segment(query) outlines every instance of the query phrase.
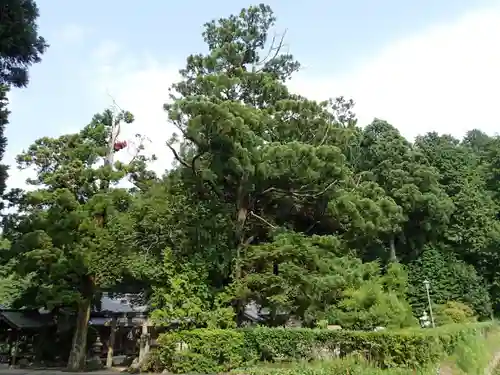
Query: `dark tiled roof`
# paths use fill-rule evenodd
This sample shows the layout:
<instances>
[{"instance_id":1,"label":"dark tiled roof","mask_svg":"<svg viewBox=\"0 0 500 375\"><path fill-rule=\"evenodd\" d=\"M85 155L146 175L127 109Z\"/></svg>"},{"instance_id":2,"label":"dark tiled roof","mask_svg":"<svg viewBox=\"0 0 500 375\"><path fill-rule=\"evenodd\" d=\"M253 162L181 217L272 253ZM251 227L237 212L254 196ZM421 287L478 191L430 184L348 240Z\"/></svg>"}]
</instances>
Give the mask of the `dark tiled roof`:
<instances>
[{"instance_id":1,"label":"dark tiled roof","mask_svg":"<svg viewBox=\"0 0 500 375\"><path fill-rule=\"evenodd\" d=\"M133 296L127 295L119 297L110 297L107 295L105 293L101 299L101 305L100 312L115 313L134 313L132 312L141 313L145 312L149 309L147 305L141 305L135 304Z\"/></svg>"},{"instance_id":2,"label":"dark tiled roof","mask_svg":"<svg viewBox=\"0 0 500 375\"><path fill-rule=\"evenodd\" d=\"M22 329L37 329L54 324L51 314L41 314L37 311L19 311L5 310L0 312L0 319L4 320L8 324L13 328Z\"/></svg>"}]
</instances>

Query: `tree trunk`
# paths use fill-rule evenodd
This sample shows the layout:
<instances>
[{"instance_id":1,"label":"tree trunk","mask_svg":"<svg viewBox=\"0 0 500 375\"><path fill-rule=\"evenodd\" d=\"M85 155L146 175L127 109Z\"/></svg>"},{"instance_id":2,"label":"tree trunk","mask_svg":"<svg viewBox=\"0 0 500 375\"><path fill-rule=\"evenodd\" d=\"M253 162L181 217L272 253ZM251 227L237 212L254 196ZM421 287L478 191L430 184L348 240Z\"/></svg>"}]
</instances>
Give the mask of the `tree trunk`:
<instances>
[{"instance_id":1,"label":"tree trunk","mask_svg":"<svg viewBox=\"0 0 500 375\"><path fill-rule=\"evenodd\" d=\"M244 184L247 179L243 178L237 190L236 202L236 240L237 238L236 250L235 269L234 276L236 280L241 279L241 253L243 249L245 241L244 240L244 229L248 213L248 207L246 198L245 193Z\"/></svg>"},{"instance_id":2,"label":"tree trunk","mask_svg":"<svg viewBox=\"0 0 500 375\"><path fill-rule=\"evenodd\" d=\"M91 298L84 298L79 304L75 331L73 337L72 346L67 366L67 370L72 371L80 371L84 369L86 357L86 350L88 326L88 322L90 317L91 303Z\"/></svg>"},{"instance_id":3,"label":"tree trunk","mask_svg":"<svg viewBox=\"0 0 500 375\"><path fill-rule=\"evenodd\" d=\"M244 191L244 178L237 189L236 206L237 210L236 215L236 252L234 268L234 280L240 280L242 276L242 252L244 251L245 243L245 225L248 214L248 206ZM238 326L242 325L244 314L244 305L242 300L239 298L235 301L236 317Z\"/></svg>"},{"instance_id":4,"label":"tree trunk","mask_svg":"<svg viewBox=\"0 0 500 375\"><path fill-rule=\"evenodd\" d=\"M113 359L115 340L117 328L117 318L115 315L112 319L110 334L108 345L107 359L106 363L106 367L111 368L113 364Z\"/></svg>"},{"instance_id":5,"label":"tree trunk","mask_svg":"<svg viewBox=\"0 0 500 375\"><path fill-rule=\"evenodd\" d=\"M397 262L396 250L395 247L394 239L395 238L391 237L390 242L389 263L393 263Z\"/></svg>"}]
</instances>

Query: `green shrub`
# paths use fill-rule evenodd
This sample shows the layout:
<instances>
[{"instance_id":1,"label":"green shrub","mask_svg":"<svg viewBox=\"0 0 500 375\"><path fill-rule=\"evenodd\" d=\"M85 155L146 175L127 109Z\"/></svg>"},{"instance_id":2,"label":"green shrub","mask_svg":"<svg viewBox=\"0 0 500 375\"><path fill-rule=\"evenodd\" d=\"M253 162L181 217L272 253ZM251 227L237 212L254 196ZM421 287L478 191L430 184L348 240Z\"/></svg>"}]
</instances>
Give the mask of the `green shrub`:
<instances>
[{"instance_id":1,"label":"green shrub","mask_svg":"<svg viewBox=\"0 0 500 375\"><path fill-rule=\"evenodd\" d=\"M243 362L243 353L244 333L236 330L210 329L194 329L194 330L175 332L164 334L160 336L158 342L160 346L161 359L166 369L174 373L214 373L225 371L240 366Z\"/></svg>"},{"instance_id":2,"label":"green shrub","mask_svg":"<svg viewBox=\"0 0 500 375\"><path fill-rule=\"evenodd\" d=\"M436 324L441 325L451 324L456 323L468 323L472 322L476 320L473 309L467 305L463 303L455 301L450 301L446 303L438 306L435 310L435 316Z\"/></svg>"},{"instance_id":3,"label":"green shrub","mask_svg":"<svg viewBox=\"0 0 500 375\"><path fill-rule=\"evenodd\" d=\"M427 334L425 330L402 331L392 332L388 331L374 332L366 332L339 330L299 329L268 328L245 329L245 360L278 361L311 360L317 358L320 351L334 352L337 348L342 355L358 353L369 360L375 362L382 367L404 366L409 367L420 366L437 361L443 351L441 342L436 336Z\"/></svg>"},{"instance_id":4,"label":"green shrub","mask_svg":"<svg viewBox=\"0 0 500 375\"><path fill-rule=\"evenodd\" d=\"M159 350L155 349L152 349L147 355L144 360L141 364L140 369L141 372L152 373L160 373L163 371L164 367L161 357L161 354Z\"/></svg>"},{"instance_id":5,"label":"green shrub","mask_svg":"<svg viewBox=\"0 0 500 375\"><path fill-rule=\"evenodd\" d=\"M189 331L183 331L162 335L159 341L162 353L162 359L167 369L175 373L211 373L231 370L243 364L247 366L261 362L282 363L335 358L335 351L340 351L340 357L355 356L363 358L379 368L425 368L436 365L441 360L455 352L459 345L465 341L485 335L492 325L487 323L462 325L457 324L431 329L418 329L414 328L394 331L367 332L357 331L296 328L272 328L260 327L251 329L229 330L198 329ZM180 350L175 350L180 342L187 344Z\"/></svg>"},{"instance_id":6,"label":"green shrub","mask_svg":"<svg viewBox=\"0 0 500 375\"><path fill-rule=\"evenodd\" d=\"M371 330L380 326L388 328L403 328L418 325L418 321L413 316L411 307L406 300L407 286L407 276L403 267L398 264L390 264L385 275L375 274L353 287L346 288L342 294L342 298L339 303L331 306L327 311L327 317L330 324L338 324L346 329L357 330Z\"/></svg>"},{"instance_id":7,"label":"green shrub","mask_svg":"<svg viewBox=\"0 0 500 375\"><path fill-rule=\"evenodd\" d=\"M292 363L287 365L273 366L268 364L261 366L257 366L246 368L238 369L231 372L235 375L333 375L331 374L340 375L422 375L435 374L435 370L430 372L428 369L409 369L399 368L384 370L377 368L365 361L354 358L341 359L316 362L304 362Z\"/></svg>"}]
</instances>

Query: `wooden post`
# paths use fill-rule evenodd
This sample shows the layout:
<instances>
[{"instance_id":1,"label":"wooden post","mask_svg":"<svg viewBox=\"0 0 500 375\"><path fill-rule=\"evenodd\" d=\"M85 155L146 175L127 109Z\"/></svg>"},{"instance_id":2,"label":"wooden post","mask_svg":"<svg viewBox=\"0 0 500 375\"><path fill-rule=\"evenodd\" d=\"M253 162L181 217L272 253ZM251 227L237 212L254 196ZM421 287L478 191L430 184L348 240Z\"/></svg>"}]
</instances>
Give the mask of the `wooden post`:
<instances>
[{"instance_id":1,"label":"wooden post","mask_svg":"<svg viewBox=\"0 0 500 375\"><path fill-rule=\"evenodd\" d=\"M113 356L115 341L117 326L117 317L113 316L111 325L110 338L109 336L108 347L106 365L107 368L111 368L113 364Z\"/></svg>"}]
</instances>

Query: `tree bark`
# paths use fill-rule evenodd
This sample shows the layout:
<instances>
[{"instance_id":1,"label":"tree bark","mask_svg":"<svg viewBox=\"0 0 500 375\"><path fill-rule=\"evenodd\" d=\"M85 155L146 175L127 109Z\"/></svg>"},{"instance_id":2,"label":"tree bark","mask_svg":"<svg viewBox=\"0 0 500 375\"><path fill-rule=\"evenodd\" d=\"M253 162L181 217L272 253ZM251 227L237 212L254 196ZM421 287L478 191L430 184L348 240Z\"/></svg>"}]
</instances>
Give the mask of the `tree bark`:
<instances>
[{"instance_id":1,"label":"tree bark","mask_svg":"<svg viewBox=\"0 0 500 375\"><path fill-rule=\"evenodd\" d=\"M394 263L397 262L396 250L395 246L394 237L392 237L391 236L389 246L390 244L389 261L390 263Z\"/></svg>"},{"instance_id":2,"label":"tree bark","mask_svg":"<svg viewBox=\"0 0 500 375\"><path fill-rule=\"evenodd\" d=\"M244 235L244 227L248 212L247 207L241 207L238 209L237 220L237 231L238 241L236 250L235 279L240 279L242 275L241 266L241 252L245 246Z\"/></svg>"},{"instance_id":3,"label":"tree bark","mask_svg":"<svg viewBox=\"0 0 500 375\"><path fill-rule=\"evenodd\" d=\"M236 213L236 250L234 276L234 280L240 280L242 276L242 252L244 251L245 243L245 225L248 214L248 207L244 191L244 178L240 183L240 185L237 190L236 205L237 212ZM242 324L244 311L243 301L239 297L235 302L237 322L238 326Z\"/></svg>"},{"instance_id":4,"label":"tree bark","mask_svg":"<svg viewBox=\"0 0 500 375\"><path fill-rule=\"evenodd\" d=\"M115 315L112 319L110 334L108 345L107 358L106 363L106 367L111 368L113 364L113 356L115 341L117 326L117 318Z\"/></svg>"},{"instance_id":5,"label":"tree bark","mask_svg":"<svg viewBox=\"0 0 500 375\"><path fill-rule=\"evenodd\" d=\"M69 371L80 371L84 369L86 358L86 350L88 327L88 322L90 317L91 303L91 298L84 298L79 304L75 331L73 337L72 346L68 362L67 369Z\"/></svg>"}]
</instances>

